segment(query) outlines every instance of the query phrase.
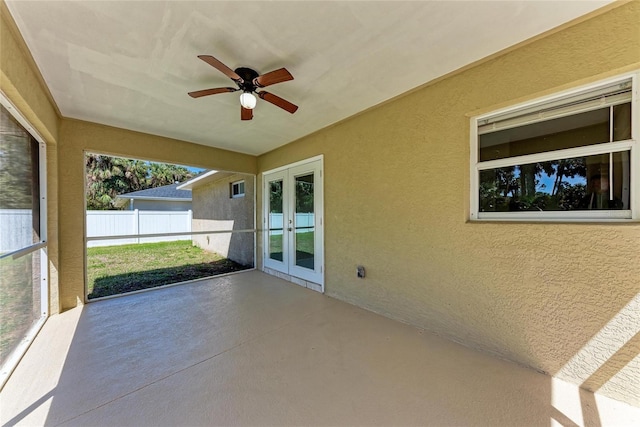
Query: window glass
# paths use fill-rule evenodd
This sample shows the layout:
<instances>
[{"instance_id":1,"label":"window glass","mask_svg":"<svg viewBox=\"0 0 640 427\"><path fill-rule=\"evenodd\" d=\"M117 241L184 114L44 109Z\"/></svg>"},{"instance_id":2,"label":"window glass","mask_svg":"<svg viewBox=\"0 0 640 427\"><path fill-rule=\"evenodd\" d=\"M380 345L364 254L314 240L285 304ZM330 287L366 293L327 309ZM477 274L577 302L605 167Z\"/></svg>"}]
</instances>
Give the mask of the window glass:
<instances>
[{"instance_id":1,"label":"window glass","mask_svg":"<svg viewBox=\"0 0 640 427\"><path fill-rule=\"evenodd\" d=\"M534 123L479 135L479 153L480 161L485 161L532 154L562 149L572 148L602 143L610 141L610 108L605 108L573 115Z\"/></svg>"},{"instance_id":2,"label":"window glass","mask_svg":"<svg viewBox=\"0 0 640 427\"><path fill-rule=\"evenodd\" d=\"M552 211L629 209L630 193L630 170L629 151L588 156L516 165L480 171L480 185L479 192L480 212L541 211ZM609 184L613 176L613 185ZM613 168L610 175L610 164Z\"/></svg>"},{"instance_id":3,"label":"window glass","mask_svg":"<svg viewBox=\"0 0 640 427\"><path fill-rule=\"evenodd\" d=\"M538 102L513 106L476 119L477 132L473 140L478 144L472 149L476 163L472 165L473 182L478 184L471 191L471 219L543 219L640 218L631 202L639 198L640 191L631 180L631 160L639 148L632 124L637 103L633 98L635 78L627 77L576 90ZM493 212L559 212L551 215L528 214L487 214ZM577 213L565 215L563 211L573 211ZM597 210L609 212L587 214Z\"/></svg>"},{"instance_id":4,"label":"window glass","mask_svg":"<svg viewBox=\"0 0 640 427\"><path fill-rule=\"evenodd\" d=\"M295 261L296 265L313 270L315 265L315 252L314 248L315 244L315 232L314 215L315 211L314 204L314 174L312 173L307 175L295 177L295 218L294 222L295 234Z\"/></svg>"},{"instance_id":5,"label":"window glass","mask_svg":"<svg viewBox=\"0 0 640 427\"><path fill-rule=\"evenodd\" d=\"M283 261L283 239L284 229L283 206L283 200L282 196L283 192L283 180L269 181L269 201L270 205L269 212L269 221L268 225L269 231L269 258L280 261Z\"/></svg>"},{"instance_id":6,"label":"window glass","mask_svg":"<svg viewBox=\"0 0 640 427\"><path fill-rule=\"evenodd\" d=\"M231 184L231 196L234 197L240 197L244 196L245 192L245 186L244 181L240 181Z\"/></svg>"},{"instance_id":7,"label":"window glass","mask_svg":"<svg viewBox=\"0 0 640 427\"><path fill-rule=\"evenodd\" d=\"M613 107L614 126L613 129L613 141L618 141L627 140L631 139L631 103L627 103L619 105Z\"/></svg>"}]
</instances>

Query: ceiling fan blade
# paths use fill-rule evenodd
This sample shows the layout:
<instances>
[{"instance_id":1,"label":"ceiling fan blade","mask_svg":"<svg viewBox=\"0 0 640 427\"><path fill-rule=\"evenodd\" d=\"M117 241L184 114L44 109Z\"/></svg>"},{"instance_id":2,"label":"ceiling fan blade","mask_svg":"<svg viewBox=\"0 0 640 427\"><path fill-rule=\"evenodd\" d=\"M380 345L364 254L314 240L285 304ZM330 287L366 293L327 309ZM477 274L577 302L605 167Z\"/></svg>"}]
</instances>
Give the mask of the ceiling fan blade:
<instances>
[{"instance_id":1,"label":"ceiling fan blade","mask_svg":"<svg viewBox=\"0 0 640 427\"><path fill-rule=\"evenodd\" d=\"M187 94L193 98L197 98L209 95L212 95L221 93L234 92L238 90L239 89L227 87L225 88L215 88L202 90L191 92Z\"/></svg>"},{"instance_id":2,"label":"ceiling fan blade","mask_svg":"<svg viewBox=\"0 0 640 427\"><path fill-rule=\"evenodd\" d=\"M212 56L210 55L198 55L198 59L199 58L220 71L227 76L233 80L239 83L243 83L244 81L237 73L221 62Z\"/></svg>"},{"instance_id":3,"label":"ceiling fan blade","mask_svg":"<svg viewBox=\"0 0 640 427\"><path fill-rule=\"evenodd\" d=\"M253 111L252 109L248 109L241 106L241 120L252 120L253 116Z\"/></svg>"},{"instance_id":4,"label":"ceiling fan blade","mask_svg":"<svg viewBox=\"0 0 640 427\"><path fill-rule=\"evenodd\" d=\"M259 97L264 100L273 104L291 113L291 114L295 113L298 108L299 107L275 95L265 91L261 91L263 92L258 92Z\"/></svg>"},{"instance_id":5,"label":"ceiling fan blade","mask_svg":"<svg viewBox=\"0 0 640 427\"><path fill-rule=\"evenodd\" d=\"M286 81L293 80L293 76L284 68L280 68L280 69L269 72L259 76L253 80L254 84L259 87L264 87L278 83Z\"/></svg>"}]
</instances>

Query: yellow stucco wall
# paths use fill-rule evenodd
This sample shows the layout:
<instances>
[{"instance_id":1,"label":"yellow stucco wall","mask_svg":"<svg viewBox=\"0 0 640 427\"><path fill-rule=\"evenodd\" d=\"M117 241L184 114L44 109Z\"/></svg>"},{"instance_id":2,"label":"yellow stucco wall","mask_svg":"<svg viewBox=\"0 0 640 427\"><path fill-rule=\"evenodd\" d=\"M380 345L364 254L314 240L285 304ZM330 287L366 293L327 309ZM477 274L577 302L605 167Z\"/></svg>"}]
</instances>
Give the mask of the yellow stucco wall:
<instances>
[{"instance_id":1,"label":"yellow stucco wall","mask_svg":"<svg viewBox=\"0 0 640 427\"><path fill-rule=\"evenodd\" d=\"M255 176L243 174L224 174L215 180L217 174L213 176L213 180L207 182L194 184L192 188L193 211L192 216L192 231L233 230L249 230L255 228L254 199L255 195L254 188ZM254 267L255 263L254 256L254 233L242 233L194 235L192 239L194 244L206 250L217 253L243 265ZM230 198L230 188L231 184L240 180L244 180L245 196L238 198Z\"/></svg>"},{"instance_id":2,"label":"yellow stucco wall","mask_svg":"<svg viewBox=\"0 0 640 427\"><path fill-rule=\"evenodd\" d=\"M49 248L51 260L52 311L75 306L84 296L83 193L83 150L252 173L263 171L324 153L326 289L328 294L443 335L454 340L564 378L638 405L632 386L640 381L640 341L635 333L640 285L640 224L469 223L469 116L610 76L620 72L640 68L640 2L634 1L468 68L384 105L257 158L228 152L74 120L60 119L0 1L0 84L3 91L46 139L48 146ZM367 266L367 279L355 279L355 265ZM607 324L616 332L609 335Z\"/></svg>"},{"instance_id":3,"label":"yellow stucco wall","mask_svg":"<svg viewBox=\"0 0 640 427\"><path fill-rule=\"evenodd\" d=\"M62 309L71 308L84 301L84 208L84 152L93 152L155 161L189 165L212 169L228 169L248 173L256 173L256 158L252 156L161 137L75 120L64 119L61 123L60 130L58 181L61 188L59 202L60 262L62 266L60 270L60 300Z\"/></svg>"},{"instance_id":4,"label":"yellow stucco wall","mask_svg":"<svg viewBox=\"0 0 640 427\"><path fill-rule=\"evenodd\" d=\"M44 86L33 61L27 52L26 47L8 11L4 2L0 2L0 89L10 101L31 124L44 140L47 146L47 209L48 213L47 222L47 252L49 260L49 285L50 291L49 312L53 314L58 313L60 309L58 294L58 268L59 260L58 256L57 197L57 150L59 119L57 110Z\"/></svg>"},{"instance_id":5,"label":"yellow stucco wall","mask_svg":"<svg viewBox=\"0 0 640 427\"><path fill-rule=\"evenodd\" d=\"M84 301L84 152L88 151L165 162L184 164L215 169L227 169L254 174L256 170L256 157L175 140L80 121L61 118L35 65L4 3L0 1L0 89L35 128L47 144L48 250L50 265L49 283L50 289L50 310L52 314L71 308Z\"/></svg>"},{"instance_id":6,"label":"yellow stucco wall","mask_svg":"<svg viewBox=\"0 0 640 427\"><path fill-rule=\"evenodd\" d=\"M326 294L429 330L457 341L619 398L640 405L637 388L640 383L640 342L637 333L640 316L637 311L640 288L640 224L498 223L469 223L469 192L470 116L640 67L640 2L632 2L525 44L367 112L259 157L259 172L324 153ZM623 314L614 334L603 329L621 309ZM365 265L368 274L365 280L355 278L355 265Z\"/></svg>"}]
</instances>

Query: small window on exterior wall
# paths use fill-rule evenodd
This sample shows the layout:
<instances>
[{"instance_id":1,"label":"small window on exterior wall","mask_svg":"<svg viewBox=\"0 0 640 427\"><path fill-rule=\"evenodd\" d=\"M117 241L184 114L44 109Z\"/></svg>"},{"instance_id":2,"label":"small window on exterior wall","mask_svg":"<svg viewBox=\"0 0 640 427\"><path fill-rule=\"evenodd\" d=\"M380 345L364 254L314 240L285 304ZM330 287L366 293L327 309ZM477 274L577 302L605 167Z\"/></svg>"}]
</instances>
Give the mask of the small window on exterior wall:
<instances>
[{"instance_id":1,"label":"small window on exterior wall","mask_svg":"<svg viewBox=\"0 0 640 427\"><path fill-rule=\"evenodd\" d=\"M637 134L638 99L637 74L530 103L472 119L471 200L471 219L523 220L540 219L561 220L626 219L640 219L639 205L640 193L640 151Z\"/></svg>"},{"instance_id":2,"label":"small window on exterior wall","mask_svg":"<svg viewBox=\"0 0 640 427\"><path fill-rule=\"evenodd\" d=\"M231 185L231 198L239 198L244 197L245 193L245 184L244 180L240 181L234 182Z\"/></svg>"}]
</instances>

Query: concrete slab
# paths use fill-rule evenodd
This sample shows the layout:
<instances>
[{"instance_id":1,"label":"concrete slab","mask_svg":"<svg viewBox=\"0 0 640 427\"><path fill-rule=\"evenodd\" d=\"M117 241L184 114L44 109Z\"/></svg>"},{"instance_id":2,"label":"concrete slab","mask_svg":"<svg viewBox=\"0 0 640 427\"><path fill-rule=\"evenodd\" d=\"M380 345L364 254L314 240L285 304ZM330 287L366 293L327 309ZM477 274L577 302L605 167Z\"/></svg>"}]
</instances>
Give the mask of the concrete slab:
<instances>
[{"instance_id":1,"label":"concrete slab","mask_svg":"<svg viewBox=\"0 0 640 427\"><path fill-rule=\"evenodd\" d=\"M132 425L480 425L557 425L570 426L640 425L640 409L586 391L509 362L479 352L257 271L252 271L90 304L50 318L0 395L0 420L3 425Z\"/></svg>"}]
</instances>

